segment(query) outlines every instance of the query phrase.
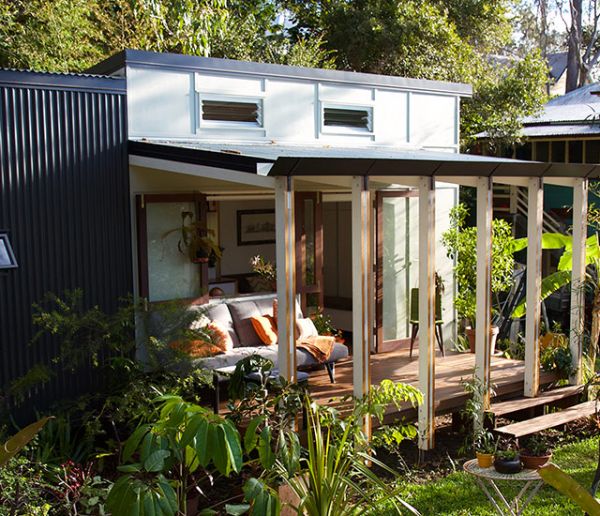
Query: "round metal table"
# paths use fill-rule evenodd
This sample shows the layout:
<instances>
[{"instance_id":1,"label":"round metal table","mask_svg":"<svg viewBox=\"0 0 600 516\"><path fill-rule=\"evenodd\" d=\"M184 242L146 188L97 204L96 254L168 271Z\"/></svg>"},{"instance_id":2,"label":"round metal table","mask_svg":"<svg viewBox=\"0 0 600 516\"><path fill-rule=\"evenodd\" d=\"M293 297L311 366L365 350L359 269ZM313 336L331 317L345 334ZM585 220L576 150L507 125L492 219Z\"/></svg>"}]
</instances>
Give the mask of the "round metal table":
<instances>
[{"instance_id":1,"label":"round metal table","mask_svg":"<svg viewBox=\"0 0 600 516\"><path fill-rule=\"evenodd\" d=\"M509 515L516 516L523 514L524 510L542 486L543 481L536 470L525 469L518 473L514 474L503 474L496 471L493 466L488 468L482 468L478 466L477 459L473 459L466 462L463 467L466 473L472 475L478 485L486 495L498 513L503 516ZM495 481L523 482L524 484L518 494L510 502L501 491Z\"/></svg>"}]
</instances>

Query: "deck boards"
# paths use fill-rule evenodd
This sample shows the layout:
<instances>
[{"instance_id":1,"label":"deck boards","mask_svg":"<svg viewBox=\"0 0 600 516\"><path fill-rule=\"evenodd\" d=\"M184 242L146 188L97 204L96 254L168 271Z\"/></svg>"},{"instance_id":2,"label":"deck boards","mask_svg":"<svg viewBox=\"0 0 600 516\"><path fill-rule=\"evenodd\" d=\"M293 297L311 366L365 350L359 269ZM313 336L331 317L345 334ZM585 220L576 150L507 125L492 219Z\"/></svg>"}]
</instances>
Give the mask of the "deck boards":
<instances>
[{"instance_id":1,"label":"deck boards","mask_svg":"<svg viewBox=\"0 0 600 516\"><path fill-rule=\"evenodd\" d=\"M475 365L475 355L470 353L449 353L443 358L439 352L436 356L436 373L435 396L436 415L452 412L463 406L466 398L461 382L472 377ZM377 385L385 378L418 386L418 353L414 353L412 359L408 357L408 349L371 355L371 385ZM337 405L340 401L331 399L352 394L352 363L350 359L336 365L336 384L331 384L325 372L311 373L309 381L309 388L315 400L323 404ZM495 388L497 397L518 396L523 395L524 379L524 362L493 356L491 362L491 378ZM390 418L405 417L409 419L416 419L416 412L408 404L399 411L395 409L388 410ZM540 371L540 381L542 385L547 384L556 379L554 375Z\"/></svg>"},{"instance_id":2,"label":"deck boards","mask_svg":"<svg viewBox=\"0 0 600 516\"><path fill-rule=\"evenodd\" d=\"M496 429L495 432L512 437L517 438L529 435L574 421L583 417L590 416L596 413L596 400L591 400L568 408L561 411L547 414L533 418L528 420L515 423Z\"/></svg>"},{"instance_id":3,"label":"deck boards","mask_svg":"<svg viewBox=\"0 0 600 516\"><path fill-rule=\"evenodd\" d=\"M529 398L521 397L503 402L493 403L489 411L496 416L501 416L513 413L522 410L541 406L551 404L560 400L577 396L583 391L583 386L568 386L541 393L537 398Z\"/></svg>"}]
</instances>

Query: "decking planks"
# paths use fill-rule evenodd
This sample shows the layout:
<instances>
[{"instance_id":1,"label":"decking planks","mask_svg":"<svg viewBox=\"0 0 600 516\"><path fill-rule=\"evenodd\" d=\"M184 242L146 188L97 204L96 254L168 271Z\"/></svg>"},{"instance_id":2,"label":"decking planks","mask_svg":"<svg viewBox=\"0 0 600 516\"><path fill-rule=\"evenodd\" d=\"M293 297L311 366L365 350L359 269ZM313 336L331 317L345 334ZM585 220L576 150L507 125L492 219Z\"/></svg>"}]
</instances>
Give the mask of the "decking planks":
<instances>
[{"instance_id":1,"label":"decking planks","mask_svg":"<svg viewBox=\"0 0 600 516\"><path fill-rule=\"evenodd\" d=\"M436 372L435 399L436 415L452 412L462 407L467 399L460 380L472 378L475 365L475 355L470 353L451 353L443 357L438 353L436 357ZM375 385L386 379L404 382L418 387L418 356L414 353L412 359L408 358L408 350L397 350L390 352L377 354L371 356L371 384ZM352 394L352 363L350 359L336 365L337 384L331 384L325 373L310 374L309 388L313 396L318 402L337 405L339 401L331 401L332 398L338 398ZM524 383L524 362L497 357L491 357L491 377L497 396L522 395ZM416 412L408 404L399 411L394 408L387 410L390 418L397 417L416 418ZM554 375L540 372L540 380L542 384L547 384L556 379Z\"/></svg>"},{"instance_id":2,"label":"decking planks","mask_svg":"<svg viewBox=\"0 0 600 516\"><path fill-rule=\"evenodd\" d=\"M490 408L490 412L497 416L501 416L513 413L518 411L532 408L550 404L557 401L576 396L583 391L583 386L568 386L541 393L538 397L532 398L520 397L515 399L494 403Z\"/></svg>"},{"instance_id":3,"label":"decking planks","mask_svg":"<svg viewBox=\"0 0 600 516\"><path fill-rule=\"evenodd\" d=\"M568 408L561 411L540 416L524 421L515 423L496 429L497 433L515 438L526 436L548 429L568 423L581 418L595 414L596 410L596 401L592 400Z\"/></svg>"}]
</instances>

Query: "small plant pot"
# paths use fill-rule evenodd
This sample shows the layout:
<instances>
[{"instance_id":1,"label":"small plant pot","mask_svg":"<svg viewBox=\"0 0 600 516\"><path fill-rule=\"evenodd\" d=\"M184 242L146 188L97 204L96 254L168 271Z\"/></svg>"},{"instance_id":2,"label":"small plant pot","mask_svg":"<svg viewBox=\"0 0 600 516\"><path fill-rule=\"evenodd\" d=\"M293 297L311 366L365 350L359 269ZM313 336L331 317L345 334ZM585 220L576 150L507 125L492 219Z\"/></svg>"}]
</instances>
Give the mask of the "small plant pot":
<instances>
[{"instance_id":1,"label":"small plant pot","mask_svg":"<svg viewBox=\"0 0 600 516\"><path fill-rule=\"evenodd\" d=\"M488 468L492 466L494 459L494 455L489 453L486 453L476 452L477 462L478 462L478 466L482 468Z\"/></svg>"},{"instance_id":2,"label":"small plant pot","mask_svg":"<svg viewBox=\"0 0 600 516\"><path fill-rule=\"evenodd\" d=\"M518 455L513 459L508 459L496 458L493 464L495 469L498 473L505 474L515 474L520 472L523 468L520 457Z\"/></svg>"},{"instance_id":3,"label":"small plant pot","mask_svg":"<svg viewBox=\"0 0 600 516\"><path fill-rule=\"evenodd\" d=\"M493 325L490 330L490 351L492 355L495 354L496 342L499 332L499 327ZM476 333L474 328L468 327L464 330L466 335L469 343L471 353L475 353L475 337Z\"/></svg>"},{"instance_id":4,"label":"small plant pot","mask_svg":"<svg viewBox=\"0 0 600 516\"><path fill-rule=\"evenodd\" d=\"M525 469L529 469L536 470L547 464L551 460L552 454L551 452L547 454L540 456L534 456L523 454L520 455L523 466Z\"/></svg>"}]
</instances>

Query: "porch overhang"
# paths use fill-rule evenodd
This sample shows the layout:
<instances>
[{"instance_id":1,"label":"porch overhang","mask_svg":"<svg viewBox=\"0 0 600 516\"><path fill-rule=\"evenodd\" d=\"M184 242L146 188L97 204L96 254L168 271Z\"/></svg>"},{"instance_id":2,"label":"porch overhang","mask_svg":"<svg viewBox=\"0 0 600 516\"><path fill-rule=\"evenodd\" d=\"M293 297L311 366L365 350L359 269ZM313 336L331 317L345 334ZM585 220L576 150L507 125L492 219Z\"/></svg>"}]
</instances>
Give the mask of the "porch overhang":
<instances>
[{"instance_id":1,"label":"porch overhang","mask_svg":"<svg viewBox=\"0 0 600 516\"><path fill-rule=\"evenodd\" d=\"M519 160L446 152L410 149L393 149L386 147L340 147L305 145L214 143L181 141L137 140L128 142L130 155L142 156L271 176L333 176L422 177L452 178L457 177L482 177L525 178L536 177L570 179L580 178L589 179L600 179L600 165L594 164L551 163Z\"/></svg>"}]
</instances>

